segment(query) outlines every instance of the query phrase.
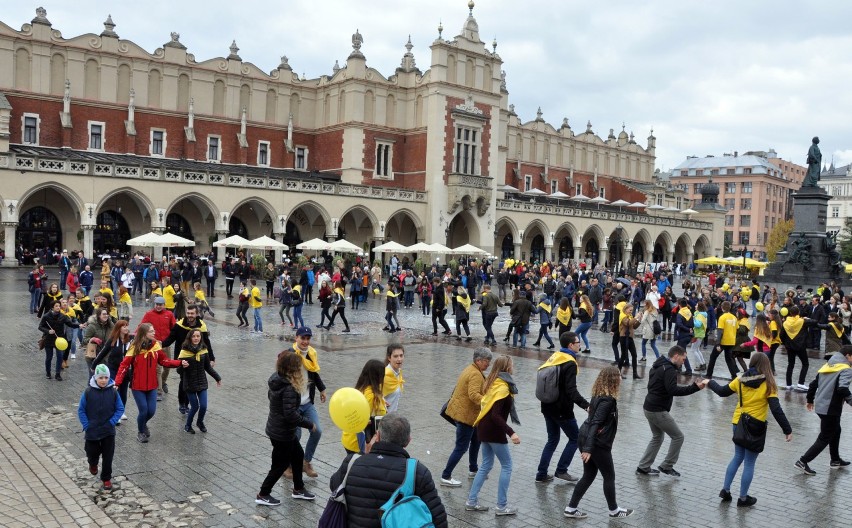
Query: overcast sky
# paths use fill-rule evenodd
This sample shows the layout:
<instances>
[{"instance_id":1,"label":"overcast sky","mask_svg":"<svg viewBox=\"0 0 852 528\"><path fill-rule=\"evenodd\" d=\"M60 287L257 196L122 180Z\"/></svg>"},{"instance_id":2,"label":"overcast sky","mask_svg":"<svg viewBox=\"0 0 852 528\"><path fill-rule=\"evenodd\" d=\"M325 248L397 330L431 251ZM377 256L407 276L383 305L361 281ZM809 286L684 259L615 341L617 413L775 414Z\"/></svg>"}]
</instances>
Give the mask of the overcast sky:
<instances>
[{"instance_id":1,"label":"overcast sky","mask_svg":"<svg viewBox=\"0 0 852 528\"><path fill-rule=\"evenodd\" d=\"M566 116L575 132L583 132L589 119L598 135L605 138L610 128L632 130L643 147L652 126L657 139L657 168L670 169L689 156L774 148L784 158L803 165L813 135L820 135L824 163L852 163L852 136L849 132L852 71L852 1L738 0L695 1L667 0L589 2L546 0L477 0L474 12L483 42L498 41L497 51L504 61L510 100L523 121L532 120L539 105L547 121L558 128ZM439 21L443 21L445 39L457 36L468 13L467 0L268 0L147 0L143 2L114 2L103 0L41 0L34 2L5 0L0 19L15 29L34 18L35 8L43 4L52 23L66 38L87 32L100 33L107 15L112 14L117 33L151 51L168 41L174 30L198 61L226 56L232 39L236 39L242 59L268 71L277 67L281 55L286 53L295 71L311 78L330 73L336 59L342 66L351 49L351 36L357 27L365 39L362 49L368 64L389 77L399 64L409 33L419 69L426 71L430 61L429 46L436 37Z\"/></svg>"}]
</instances>

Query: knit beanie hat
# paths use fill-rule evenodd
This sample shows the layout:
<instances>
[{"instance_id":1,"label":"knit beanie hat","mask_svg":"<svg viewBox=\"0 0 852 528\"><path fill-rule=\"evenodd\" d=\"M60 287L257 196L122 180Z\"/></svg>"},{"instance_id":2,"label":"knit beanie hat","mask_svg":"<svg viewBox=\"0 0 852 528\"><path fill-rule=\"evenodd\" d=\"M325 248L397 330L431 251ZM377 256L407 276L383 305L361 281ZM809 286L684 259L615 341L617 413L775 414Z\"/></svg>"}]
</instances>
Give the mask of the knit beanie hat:
<instances>
[{"instance_id":1,"label":"knit beanie hat","mask_svg":"<svg viewBox=\"0 0 852 528\"><path fill-rule=\"evenodd\" d=\"M100 364L95 367L94 378L105 377L109 378L110 374L109 370L107 366L103 364Z\"/></svg>"}]
</instances>

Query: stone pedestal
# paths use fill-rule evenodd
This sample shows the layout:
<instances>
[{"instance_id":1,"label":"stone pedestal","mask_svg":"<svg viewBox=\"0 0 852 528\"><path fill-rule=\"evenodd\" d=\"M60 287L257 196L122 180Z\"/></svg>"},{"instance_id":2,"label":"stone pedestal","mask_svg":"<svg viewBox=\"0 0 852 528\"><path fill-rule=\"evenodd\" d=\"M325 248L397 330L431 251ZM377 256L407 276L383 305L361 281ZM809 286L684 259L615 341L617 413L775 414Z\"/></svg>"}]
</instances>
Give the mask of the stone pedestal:
<instances>
[{"instance_id":1,"label":"stone pedestal","mask_svg":"<svg viewBox=\"0 0 852 528\"><path fill-rule=\"evenodd\" d=\"M827 203L832 197L819 187L809 187L801 189L793 195L793 216L795 226L783 250L777 254L776 261L768 266L762 279L780 290L799 285L816 289L820 283L833 281L840 285L844 275L842 268L839 263L838 249L832 247L834 241L826 236Z\"/></svg>"}]
</instances>

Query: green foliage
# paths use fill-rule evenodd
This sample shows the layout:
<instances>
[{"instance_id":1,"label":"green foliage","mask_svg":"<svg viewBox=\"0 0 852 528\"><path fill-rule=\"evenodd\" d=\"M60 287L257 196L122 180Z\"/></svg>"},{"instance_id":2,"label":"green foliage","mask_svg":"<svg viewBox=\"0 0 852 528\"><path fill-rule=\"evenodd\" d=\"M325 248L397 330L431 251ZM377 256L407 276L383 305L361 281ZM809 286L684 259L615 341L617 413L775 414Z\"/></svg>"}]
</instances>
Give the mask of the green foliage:
<instances>
[{"instance_id":1,"label":"green foliage","mask_svg":"<svg viewBox=\"0 0 852 528\"><path fill-rule=\"evenodd\" d=\"M841 255L841 259L845 262L849 263L852 262L852 218L847 218L843 228L838 235L837 239L838 243L838 248Z\"/></svg>"},{"instance_id":2,"label":"green foliage","mask_svg":"<svg viewBox=\"0 0 852 528\"><path fill-rule=\"evenodd\" d=\"M418 258L414 261L413 266L416 276L419 276L421 272L422 272L424 268L424 264L422 260Z\"/></svg>"},{"instance_id":3,"label":"green foliage","mask_svg":"<svg viewBox=\"0 0 852 528\"><path fill-rule=\"evenodd\" d=\"M261 253L257 253L252 255L251 260L252 265L254 269L253 275L256 277L260 277L267 264L267 260L265 256Z\"/></svg>"},{"instance_id":4,"label":"green foliage","mask_svg":"<svg viewBox=\"0 0 852 528\"><path fill-rule=\"evenodd\" d=\"M454 277L457 276L458 272L458 268L459 264L457 259L453 258L454 259L449 260L447 264L451 272Z\"/></svg>"},{"instance_id":5,"label":"green foliage","mask_svg":"<svg viewBox=\"0 0 852 528\"><path fill-rule=\"evenodd\" d=\"M303 268L309 264L309 258L304 255L300 255L297 260L297 264L300 269Z\"/></svg>"},{"instance_id":6,"label":"green foliage","mask_svg":"<svg viewBox=\"0 0 852 528\"><path fill-rule=\"evenodd\" d=\"M788 239L794 228L795 224L794 219L778 222L769 234L766 244L767 260L770 261L774 261L778 252L782 250L786 245Z\"/></svg>"}]
</instances>

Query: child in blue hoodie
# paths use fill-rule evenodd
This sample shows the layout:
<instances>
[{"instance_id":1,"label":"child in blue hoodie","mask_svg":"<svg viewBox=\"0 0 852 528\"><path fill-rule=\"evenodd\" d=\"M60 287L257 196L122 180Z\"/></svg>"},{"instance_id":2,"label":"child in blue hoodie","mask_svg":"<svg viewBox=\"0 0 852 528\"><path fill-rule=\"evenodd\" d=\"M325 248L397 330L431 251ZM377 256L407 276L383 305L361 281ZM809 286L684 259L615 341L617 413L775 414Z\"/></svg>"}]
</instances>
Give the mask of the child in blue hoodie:
<instances>
[{"instance_id":1,"label":"child in blue hoodie","mask_svg":"<svg viewBox=\"0 0 852 528\"><path fill-rule=\"evenodd\" d=\"M554 342L549 335L548 330L552 325L551 306L550 300L544 293L540 297L540 303L533 310L533 312L539 315L540 328L537 341L532 345L539 346L543 336L549 344L548 349L552 349L555 348Z\"/></svg>"},{"instance_id":2,"label":"child in blue hoodie","mask_svg":"<svg viewBox=\"0 0 852 528\"><path fill-rule=\"evenodd\" d=\"M90 473L95 476L98 472L98 464L99 458L103 457L103 465L101 473L102 489L109 492L114 488L111 482L112 474L112 464L115 447L115 427L124 412L124 406L112 380L107 365L99 364L80 400L78 408L78 416L85 434L85 450L88 460Z\"/></svg>"}]
</instances>

